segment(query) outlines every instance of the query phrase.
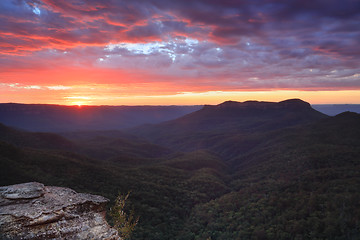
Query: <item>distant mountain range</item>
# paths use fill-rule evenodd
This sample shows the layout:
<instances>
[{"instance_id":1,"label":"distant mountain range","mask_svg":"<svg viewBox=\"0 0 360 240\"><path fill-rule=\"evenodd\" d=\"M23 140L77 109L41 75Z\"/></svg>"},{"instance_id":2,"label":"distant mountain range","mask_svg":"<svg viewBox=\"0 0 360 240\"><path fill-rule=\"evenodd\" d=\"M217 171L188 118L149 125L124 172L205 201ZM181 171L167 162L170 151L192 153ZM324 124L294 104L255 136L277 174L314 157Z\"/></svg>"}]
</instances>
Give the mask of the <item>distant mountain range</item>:
<instances>
[{"instance_id":1,"label":"distant mountain range","mask_svg":"<svg viewBox=\"0 0 360 240\"><path fill-rule=\"evenodd\" d=\"M0 105L0 123L30 131L53 132L79 131L86 130L111 130L128 128L147 123L156 123L177 118L186 114L200 109L203 106L80 106L82 107L74 106L50 105L40 104L26 104L4 103Z\"/></svg>"},{"instance_id":2,"label":"distant mountain range","mask_svg":"<svg viewBox=\"0 0 360 240\"><path fill-rule=\"evenodd\" d=\"M0 105L0 123L10 126L30 131L49 132L89 131L101 130L121 130L138 126L145 124L155 124L175 119L196 111L204 107L200 105L194 106L80 106L82 107L74 106L48 105L44 104L26 104L4 103ZM328 115L333 116L345 111L350 111L360 113L360 105L354 104L337 104L333 105L311 105L314 109ZM229 105L236 102L229 101L222 105ZM251 101L243 103L244 106L251 104ZM205 106L208 108L212 106Z\"/></svg>"},{"instance_id":3,"label":"distant mountain range","mask_svg":"<svg viewBox=\"0 0 360 240\"><path fill-rule=\"evenodd\" d=\"M318 111L319 111L330 116L334 116L343 112L349 111L351 112L360 113L360 104L313 104L312 107Z\"/></svg>"},{"instance_id":4,"label":"distant mountain range","mask_svg":"<svg viewBox=\"0 0 360 240\"><path fill-rule=\"evenodd\" d=\"M192 109L190 113L168 121L131 127L127 129L106 131L97 129L59 133L38 133L21 130L20 120L16 128L0 124L0 186L24 182L37 181L49 185L70 187L78 191L99 194L114 200L118 193L131 191L129 207L134 209L141 219L131 239L345 239L360 239L360 113L344 112L335 116L328 116L314 109L310 104L299 99L290 99L278 103L253 101L241 102L228 101L218 105ZM53 119L52 125L47 118L46 127L53 129L73 129L56 126L67 121L65 113L60 120ZM28 117L22 120L34 121L32 110ZM69 108L64 112L74 114L76 108ZM40 126L36 120L27 126Z\"/></svg>"}]
</instances>

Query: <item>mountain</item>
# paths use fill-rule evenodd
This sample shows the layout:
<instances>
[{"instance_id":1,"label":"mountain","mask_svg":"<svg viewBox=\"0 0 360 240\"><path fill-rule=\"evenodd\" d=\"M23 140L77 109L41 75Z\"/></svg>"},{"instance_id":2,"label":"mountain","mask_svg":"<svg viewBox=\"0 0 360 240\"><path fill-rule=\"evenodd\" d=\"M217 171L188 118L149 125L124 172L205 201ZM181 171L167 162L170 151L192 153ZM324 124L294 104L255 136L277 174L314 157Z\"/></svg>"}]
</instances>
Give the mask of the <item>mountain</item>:
<instances>
[{"instance_id":1,"label":"mountain","mask_svg":"<svg viewBox=\"0 0 360 240\"><path fill-rule=\"evenodd\" d=\"M114 200L118 192L125 193L131 191L128 210L133 209L141 219L131 239L316 239L360 239L360 193L360 114L345 112L331 118L316 111L307 103L300 100L288 100L277 103L251 101L240 103L230 101L216 106L206 106L200 110L171 121L132 129L128 132L114 131L91 131L64 133L60 137L71 143L75 149L51 149L42 144L34 146L16 143L23 131L7 128L7 137L0 141L0 184L6 185L24 182L36 181L51 185L70 187L78 191L98 194ZM26 132L27 142L37 141L31 133ZM147 140L141 139L142 134ZM60 135L50 135L56 138Z\"/></svg>"},{"instance_id":2,"label":"mountain","mask_svg":"<svg viewBox=\"0 0 360 240\"><path fill-rule=\"evenodd\" d=\"M351 112L360 113L360 104L313 104L312 107L318 111L319 111L327 115L334 116L343 112L349 111Z\"/></svg>"},{"instance_id":3,"label":"mountain","mask_svg":"<svg viewBox=\"0 0 360 240\"><path fill-rule=\"evenodd\" d=\"M226 149L226 141L229 140L231 145L243 142L253 138L257 138L256 133L261 134L268 131L314 122L327 117L327 116L311 108L310 104L298 99L292 99L276 103L272 102L260 102L254 101L240 102L228 101L215 106L204 106L202 109L184 116L177 119L158 124L141 126L128 131L133 134L147 139L155 143L169 147L177 150L190 151L206 148L211 148ZM247 144L237 144L245 148Z\"/></svg>"},{"instance_id":4,"label":"mountain","mask_svg":"<svg viewBox=\"0 0 360 240\"><path fill-rule=\"evenodd\" d=\"M102 159L93 159L77 153L27 148L21 148L5 142L0 141L0 185L7 185L35 181L42 182L48 185L68 187L80 192L85 192L105 196L113 201L119 193L131 192L128 204L128 209L132 208L141 219L132 239L152 239L152 235L159 239L173 239L181 229L192 208L199 203L204 203L220 196L230 190L226 185L227 167L218 157L206 152L180 153L161 159L142 159L145 161L137 161L133 164L125 158L126 164L123 159L110 159L106 162Z\"/></svg>"},{"instance_id":5,"label":"mountain","mask_svg":"<svg viewBox=\"0 0 360 240\"><path fill-rule=\"evenodd\" d=\"M74 143L61 136L52 133L32 132L25 131L6 126L0 123L0 140L8 142L21 147L25 147L45 149L70 150L68 151L75 150L75 146Z\"/></svg>"},{"instance_id":6,"label":"mountain","mask_svg":"<svg viewBox=\"0 0 360 240\"><path fill-rule=\"evenodd\" d=\"M5 104L0 104L0 122L6 125L31 131L52 132L80 131L89 130L111 130L128 128L147 123L157 123L177 118L193 111L198 110L201 106L66 106L56 105L34 104L22 104L9 103Z\"/></svg>"},{"instance_id":7,"label":"mountain","mask_svg":"<svg viewBox=\"0 0 360 240\"><path fill-rule=\"evenodd\" d=\"M233 163L236 170L229 185L234 190L212 201L195 206L184 228L183 239L304 239L359 239L360 199L359 191L360 187L360 114L346 112L334 117L324 119L312 124L278 131L277 137L268 139L266 144L255 148L237 159Z\"/></svg>"},{"instance_id":8,"label":"mountain","mask_svg":"<svg viewBox=\"0 0 360 240\"><path fill-rule=\"evenodd\" d=\"M119 164L129 164L133 166L139 164L144 164L148 162L152 163L173 153L169 148L154 144L145 140L127 133L120 131L112 130L114 131L93 131L71 132L59 134L62 136L70 140L78 146L77 152L86 156L105 161L117 162Z\"/></svg>"},{"instance_id":9,"label":"mountain","mask_svg":"<svg viewBox=\"0 0 360 240\"><path fill-rule=\"evenodd\" d=\"M75 132L70 132L61 134L38 132L30 132L21 130L6 126L0 123L0 140L14 145L18 147L56 151L71 152L84 155L84 156L100 160L104 162L109 160L117 162L117 164L133 164L145 163L149 161L154 162L158 158L166 156L172 153L172 151L164 147L150 143L142 139L120 131L97 131Z\"/></svg>"}]
</instances>

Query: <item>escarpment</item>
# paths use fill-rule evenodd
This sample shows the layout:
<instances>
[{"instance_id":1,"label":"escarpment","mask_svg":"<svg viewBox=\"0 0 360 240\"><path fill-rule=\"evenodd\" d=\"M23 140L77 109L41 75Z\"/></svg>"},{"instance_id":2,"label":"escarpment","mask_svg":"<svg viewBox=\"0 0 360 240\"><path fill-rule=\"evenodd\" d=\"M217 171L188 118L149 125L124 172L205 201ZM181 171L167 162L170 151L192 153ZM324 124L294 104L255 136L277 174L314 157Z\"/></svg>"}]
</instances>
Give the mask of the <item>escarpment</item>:
<instances>
[{"instance_id":1,"label":"escarpment","mask_svg":"<svg viewBox=\"0 0 360 240\"><path fill-rule=\"evenodd\" d=\"M118 232L109 226L105 219L105 205L109 200L101 196L81 193L78 193L71 189L62 187L46 186L40 183L34 182L0 187L0 239L96 239L119 240Z\"/></svg>"}]
</instances>

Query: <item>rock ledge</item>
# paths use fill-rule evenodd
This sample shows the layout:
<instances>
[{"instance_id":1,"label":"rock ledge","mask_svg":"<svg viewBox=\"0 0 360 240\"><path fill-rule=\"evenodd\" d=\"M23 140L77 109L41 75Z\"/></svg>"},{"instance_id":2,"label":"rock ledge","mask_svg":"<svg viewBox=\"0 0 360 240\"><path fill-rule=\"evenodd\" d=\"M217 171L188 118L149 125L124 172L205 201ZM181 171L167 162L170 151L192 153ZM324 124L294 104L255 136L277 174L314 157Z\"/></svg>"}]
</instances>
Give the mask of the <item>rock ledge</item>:
<instances>
[{"instance_id":1,"label":"rock ledge","mask_svg":"<svg viewBox=\"0 0 360 240\"><path fill-rule=\"evenodd\" d=\"M78 193L68 188L48 186L35 182L0 187L0 239L99 239L116 240L120 239L116 230L110 227L105 220L105 207L108 200L104 197L90 194Z\"/></svg>"}]
</instances>

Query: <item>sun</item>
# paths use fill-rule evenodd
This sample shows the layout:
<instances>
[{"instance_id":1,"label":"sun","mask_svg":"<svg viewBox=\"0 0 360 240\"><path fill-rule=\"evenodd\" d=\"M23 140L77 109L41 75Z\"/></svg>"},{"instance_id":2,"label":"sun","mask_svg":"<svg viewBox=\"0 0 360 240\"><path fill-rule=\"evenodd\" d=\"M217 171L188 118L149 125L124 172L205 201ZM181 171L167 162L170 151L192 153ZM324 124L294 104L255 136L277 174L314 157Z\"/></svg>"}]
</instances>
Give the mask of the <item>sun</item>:
<instances>
[{"instance_id":1,"label":"sun","mask_svg":"<svg viewBox=\"0 0 360 240\"><path fill-rule=\"evenodd\" d=\"M72 102L71 105L81 107L86 104L84 103L86 102L79 101L75 101L77 102Z\"/></svg>"},{"instance_id":2,"label":"sun","mask_svg":"<svg viewBox=\"0 0 360 240\"><path fill-rule=\"evenodd\" d=\"M91 104L92 100L92 97L84 96L67 96L65 97L64 97L66 102L68 102L68 105L82 107L82 106Z\"/></svg>"}]
</instances>

